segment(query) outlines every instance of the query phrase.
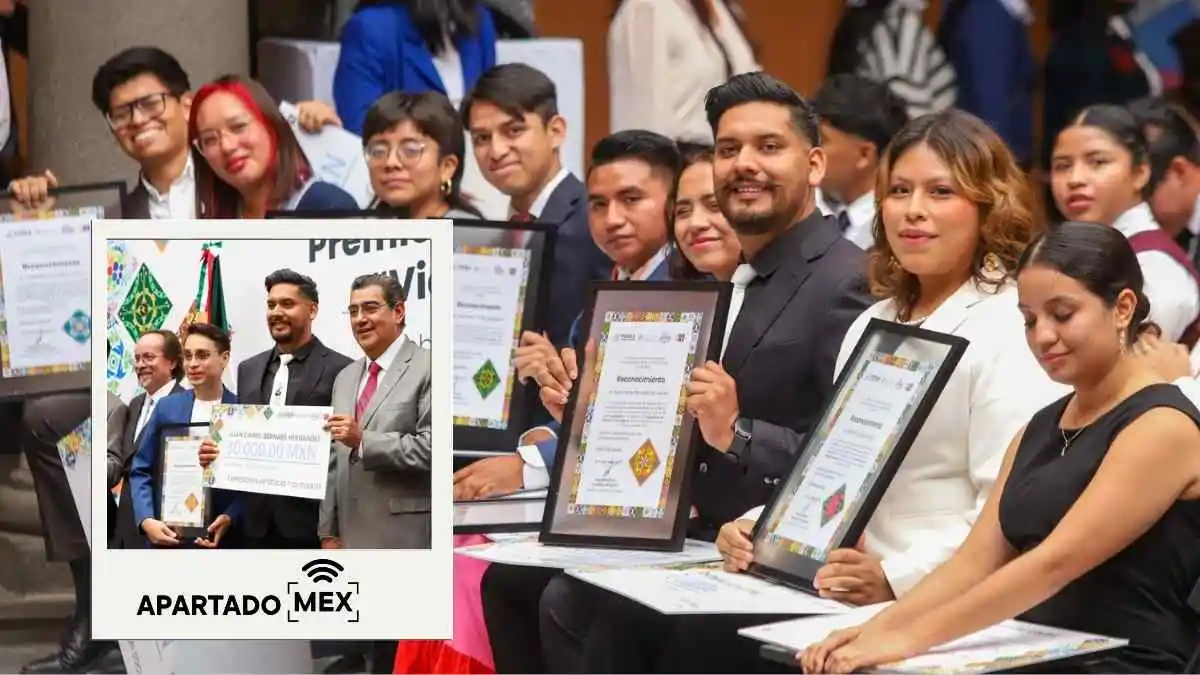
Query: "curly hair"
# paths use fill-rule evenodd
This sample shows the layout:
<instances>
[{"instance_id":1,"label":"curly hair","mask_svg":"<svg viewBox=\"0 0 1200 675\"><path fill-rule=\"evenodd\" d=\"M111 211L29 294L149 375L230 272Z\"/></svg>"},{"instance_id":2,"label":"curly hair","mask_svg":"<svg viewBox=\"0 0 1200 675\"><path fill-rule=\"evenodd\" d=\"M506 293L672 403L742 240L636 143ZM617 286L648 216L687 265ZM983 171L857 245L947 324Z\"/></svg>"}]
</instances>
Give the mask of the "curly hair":
<instances>
[{"instance_id":1,"label":"curly hair","mask_svg":"<svg viewBox=\"0 0 1200 675\"><path fill-rule=\"evenodd\" d=\"M1022 253L1044 230L1044 221L1034 203L1035 197L1026 176L1003 140L977 117L956 108L918 117L904 127L888 146L877 176L876 199L881 205L887 196L893 170L899 158L913 148L924 144L949 168L957 191L979 209L980 237L972 262L971 276L978 284L994 292L1013 274ZM885 233L881 208L876 210L873 226L875 243L869 252L868 275L872 293L879 297L892 298L897 302L900 318L906 321L919 296L918 278L898 264ZM985 269L985 260L990 254L999 260L1002 276Z\"/></svg>"}]
</instances>

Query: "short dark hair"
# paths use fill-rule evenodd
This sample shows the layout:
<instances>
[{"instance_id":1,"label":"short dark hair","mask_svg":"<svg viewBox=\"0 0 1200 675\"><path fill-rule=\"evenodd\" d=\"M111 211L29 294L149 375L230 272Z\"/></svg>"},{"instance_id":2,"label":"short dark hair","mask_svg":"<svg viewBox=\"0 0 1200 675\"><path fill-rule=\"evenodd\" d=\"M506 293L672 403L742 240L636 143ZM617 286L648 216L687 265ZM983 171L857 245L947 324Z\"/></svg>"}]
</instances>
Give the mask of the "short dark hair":
<instances>
[{"instance_id":1,"label":"short dark hair","mask_svg":"<svg viewBox=\"0 0 1200 675\"><path fill-rule=\"evenodd\" d=\"M545 124L558 114L557 93L556 85L545 73L524 63L509 63L493 67L482 75L459 106L463 125L469 128L471 107L477 102L491 103L513 117L522 118L529 113L536 114Z\"/></svg>"},{"instance_id":2,"label":"short dark hair","mask_svg":"<svg viewBox=\"0 0 1200 675\"><path fill-rule=\"evenodd\" d=\"M161 337L163 341L163 354L166 359L175 362L171 372L172 378L177 381L183 377L184 371L182 360L182 344L179 336L172 331L159 329L161 330L146 331L142 336L151 335L157 335Z\"/></svg>"},{"instance_id":3,"label":"short dark hair","mask_svg":"<svg viewBox=\"0 0 1200 675\"><path fill-rule=\"evenodd\" d=\"M874 143L881 156L889 142L909 122L909 115L905 103L896 96L887 85L856 75L846 73L832 76L825 81L814 96L813 107L819 119L835 129Z\"/></svg>"},{"instance_id":4,"label":"short dark hair","mask_svg":"<svg viewBox=\"0 0 1200 675\"><path fill-rule=\"evenodd\" d=\"M1092 127L1102 130L1115 142L1127 151L1131 157L1131 165L1134 170L1141 166L1150 162L1149 147L1143 128L1131 111L1123 106L1112 104L1097 104L1085 108L1076 115L1070 126L1081 126ZM1142 192L1144 198L1152 193L1152 181L1148 181Z\"/></svg>"},{"instance_id":5,"label":"short dark hair","mask_svg":"<svg viewBox=\"0 0 1200 675\"><path fill-rule=\"evenodd\" d=\"M191 323L186 328L184 332L184 339L192 334L197 334L205 337L211 340L217 345L218 349L221 353L226 353L231 351L231 338L229 333L223 329L215 325L208 323Z\"/></svg>"},{"instance_id":6,"label":"short dark hair","mask_svg":"<svg viewBox=\"0 0 1200 675\"><path fill-rule=\"evenodd\" d=\"M813 106L793 89L779 79L761 71L735 75L725 82L709 90L705 98L705 110L710 127L715 135L721 118L732 108L745 104L757 102L773 103L788 108L793 125L798 135L806 138L813 147L819 147L821 142L818 120Z\"/></svg>"},{"instance_id":7,"label":"short dark hair","mask_svg":"<svg viewBox=\"0 0 1200 675\"><path fill-rule=\"evenodd\" d=\"M668 269L673 280L692 280L708 278L708 275L697 270L692 262L684 255L676 237L675 228L675 215L673 211L669 220L668 235L669 252L668 259ZM672 193L673 197L677 195L679 182L684 172L693 165L704 163L712 163L714 158L714 149L712 145L680 140L676 143L681 157L681 164L678 176Z\"/></svg>"},{"instance_id":8,"label":"short dark hair","mask_svg":"<svg viewBox=\"0 0 1200 675\"><path fill-rule=\"evenodd\" d=\"M371 286L378 286L383 292L386 301L391 309L405 302L403 289L396 278L389 274L379 273L360 275L354 279L351 286L351 292Z\"/></svg>"},{"instance_id":9,"label":"short dark hair","mask_svg":"<svg viewBox=\"0 0 1200 675\"><path fill-rule=\"evenodd\" d=\"M1033 265L1046 266L1078 282L1091 293L1099 297L1108 308L1113 306L1121 292L1128 289L1136 295L1136 304L1127 338L1131 345L1142 332L1153 326L1148 320L1151 304L1143 292L1144 278L1137 256L1125 235L1111 226L1085 222L1068 221L1051 228L1022 254L1017 265L1017 274Z\"/></svg>"},{"instance_id":10,"label":"short dark hair","mask_svg":"<svg viewBox=\"0 0 1200 675\"><path fill-rule=\"evenodd\" d=\"M1174 104L1161 97L1144 97L1128 104L1127 108L1141 126L1147 139L1148 155L1151 169L1150 192L1156 189L1171 162L1178 156L1192 164L1200 167L1200 132L1193 128L1183 112Z\"/></svg>"},{"instance_id":11,"label":"short dark hair","mask_svg":"<svg viewBox=\"0 0 1200 675\"><path fill-rule=\"evenodd\" d=\"M616 132L601 139L593 147L587 172L588 176L597 168L622 160L639 160L646 163L654 170L663 174L669 185L674 185L681 170L682 161L678 147L674 141L657 133L639 129L633 129Z\"/></svg>"},{"instance_id":12,"label":"short dark hair","mask_svg":"<svg viewBox=\"0 0 1200 675\"><path fill-rule=\"evenodd\" d=\"M289 284L297 286L301 294L314 303L319 303L318 289L314 280L307 276L284 267L271 273L264 280L265 289L269 293L274 286L281 284Z\"/></svg>"},{"instance_id":13,"label":"short dark hair","mask_svg":"<svg viewBox=\"0 0 1200 675\"><path fill-rule=\"evenodd\" d=\"M188 76L176 58L158 47L134 47L125 50L112 57L98 68L93 78L92 93L92 100L96 108L103 114L108 114L112 90L141 75L152 75L162 82L172 96L180 97L192 88Z\"/></svg>"},{"instance_id":14,"label":"short dark hair","mask_svg":"<svg viewBox=\"0 0 1200 675\"><path fill-rule=\"evenodd\" d=\"M482 213L460 192L466 164L466 147L460 115L446 96L438 91L414 92L395 91L384 95L375 102L368 111L363 124L362 137L364 146L368 145L372 137L386 133L403 122L411 122L415 128L438 144L439 161L448 156L454 156L458 159L457 167L452 177L449 193L443 196L448 206L483 219ZM402 218L411 216L407 209L403 209Z\"/></svg>"}]
</instances>

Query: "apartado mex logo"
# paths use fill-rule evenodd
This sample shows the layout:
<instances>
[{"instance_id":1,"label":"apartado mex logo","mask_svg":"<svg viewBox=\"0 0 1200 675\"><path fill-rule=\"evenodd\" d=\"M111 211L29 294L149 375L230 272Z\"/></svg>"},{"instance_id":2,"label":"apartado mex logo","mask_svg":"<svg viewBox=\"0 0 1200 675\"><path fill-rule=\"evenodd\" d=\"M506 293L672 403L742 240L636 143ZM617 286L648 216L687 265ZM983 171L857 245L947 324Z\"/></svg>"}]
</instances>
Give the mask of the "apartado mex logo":
<instances>
[{"instance_id":1,"label":"apartado mex logo","mask_svg":"<svg viewBox=\"0 0 1200 675\"><path fill-rule=\"evenodd\" d=\"M359 596L359 583L341 578L344 567L336 561L316 558L303 566L300 581L289 581L284 595L176 594L141 595L137 616L221 616L284 615L289 623L301 622L306 616L318 615L322 618L338 617L349 623L357 623L360 617L355 602Z\"/></svg>"}]
</instances>

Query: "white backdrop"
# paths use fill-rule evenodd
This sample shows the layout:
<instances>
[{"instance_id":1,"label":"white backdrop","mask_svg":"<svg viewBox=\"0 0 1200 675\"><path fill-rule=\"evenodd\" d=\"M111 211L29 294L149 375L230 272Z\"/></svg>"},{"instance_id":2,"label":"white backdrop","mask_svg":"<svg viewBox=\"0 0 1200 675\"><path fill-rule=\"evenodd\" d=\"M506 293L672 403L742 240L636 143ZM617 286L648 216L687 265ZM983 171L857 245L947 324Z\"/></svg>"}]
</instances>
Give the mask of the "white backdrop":
<instances>
[{"instance_id":1,"label":"white backdrop","mask_svg":"<svg viewBox=\"0 0 1200 675\"><path fill-rule=\"evenodd\" d=\"M351 333L346 312L351 281L358 275L376 272L395 273L406 291L407 337L427 347L431 344L429 309L431 274L428 242L408 242L401 240L235 240L223 242L220 253L226 309L233 337L231 360L225 379L231 390L235 388L237 363L274 346L266 327L264 277L274 270L287 267L313 278L319 287L320 307L313 333L333 349L357 360L362 354ZM177 331L197 294L203 240L144 241L135 240L109 243L108 337L113 346L108 363L108 387L127 402L139 392L132 366L133 335L119 318L120 306L131 301L130 289L143 267L171 303L160 328ZM284 221L272 222L261 227L283 226ZM170 222L161 226L169 232Z\"/></svg>"}]
</instances>

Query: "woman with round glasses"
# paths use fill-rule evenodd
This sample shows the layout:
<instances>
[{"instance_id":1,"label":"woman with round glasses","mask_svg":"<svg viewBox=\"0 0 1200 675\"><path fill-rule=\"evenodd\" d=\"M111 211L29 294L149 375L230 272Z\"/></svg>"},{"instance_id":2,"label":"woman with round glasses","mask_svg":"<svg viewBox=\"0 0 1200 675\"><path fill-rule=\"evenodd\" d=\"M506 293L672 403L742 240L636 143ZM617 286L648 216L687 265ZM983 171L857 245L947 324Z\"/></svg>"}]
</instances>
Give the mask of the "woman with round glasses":
<instances>
[{"instance_id":1,"label":"woman with round glasses","mask_svg":"<svg viewBox=\"0 0 1200 675\"><path fill-rule=\"evenodd\" d=\"M317 211L354 210L359 208L353 197L335 185L315 180L311 166L301 150L291 128L265 89L256 81L236 75L227 75L201 87L194 96L189 123L189 136L202 161L196 161L196 180L201 218L262 218L270 211Z\"/></svg>"},{"instance_id":2,"label":"woman with round glasses","mask_svg":"<svg viewBox=\"0 0 1200 675\"><path fill-rule=\"evenodd\" d=\"M364 148L373 192L377 198L372 208L389 211L403 218L482 218L482 214L460 193L464 167L465 142L461 118L446 96L438 92L429 91L420 93L392 92L378 99L368 112L363 125Z\"/></svg>"}]
</instances>

